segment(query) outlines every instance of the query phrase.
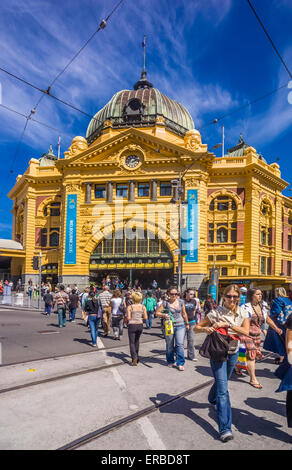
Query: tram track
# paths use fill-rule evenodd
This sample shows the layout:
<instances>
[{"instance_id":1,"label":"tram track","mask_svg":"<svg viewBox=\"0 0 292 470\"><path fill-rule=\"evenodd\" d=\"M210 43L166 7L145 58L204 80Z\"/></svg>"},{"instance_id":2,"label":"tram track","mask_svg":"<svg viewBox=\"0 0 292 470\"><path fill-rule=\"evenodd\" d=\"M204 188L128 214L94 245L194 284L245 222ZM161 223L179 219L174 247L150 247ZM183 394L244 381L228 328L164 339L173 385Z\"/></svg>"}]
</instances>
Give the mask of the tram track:
<instances>
[{"instance_id":1,"label":"tram track","mask_svg":"<svg viewBox=\"0 0 292 470\"><path fill-rule=\"evenodd\" d=\"M126 364L130 365L131 361L124 358L121 361L111 364L100 365L100 366L90 368L86 368L78 371L51 377L46 378L22 384L13 386L8 388L0 389L0 394L2 394L19 390L35 386L58 381L91 373L105 370L121 366ZM99 348L98 352L110 351L121 347L121 345L116 347L106 348ZM147 357L147 359L151 359L162 355L164 353L158 353ZM158 342L161 340L154 340L152 341L147 341L147 343ZM143 364L143 358L139 361ZM21 365L26 363L19 363L16 365ZM64 357L68 357L66 356L61 356L58 358Z\"/></svg>"},{"instance_id":2,"label":"tram track","mask_svg":"<svg viewBox=\"0 0 292 470\"><path fill-rule=\"evenodd\" d=\"M201 390L213 384L214 380L213 378L206 381L201 384L181 392L180 393L161 402L153 404L152 406L147 407L107 425L97 429L74 440L56 449L60 451L73 450L80 448L91 442L96 440L107 434L115 431L120 428L149 415L160 409ZM267 353L262 359L256 362L261 362L270 357L274 356L274 353Z\"/></svg>"},{"instance_id":3,"label":"tram track","mask_svg":"<svg viewBox=\"0 0 292 470\"><path fill-rule=\"evenodd\" d=\"M201 390L213 384L214 380L213 379L207 381L202 384L196 386L182 392L159 403L156 403L151 406L142 409L130 415L123 418L103 427L99 428L72 441L57 449L55 449L59 451L63 450L74 450L81 447L90 442L98 439L105 435L118 429L130 423L138 420L151 414L172 403L192 394Z\"/></svg>"},{"instance_id":4,"label":"tram track","mask_svg":"<svg viewBox=\"0 0 292 470\"><path fill-rule=\"evenodd\" d=\"M131 361L124 358L120 361L112 364L106 364L95 367L90 368L86 368L78 371L42 379L2 389L0 389L0 395L6 393L15 391L27 388L52 382L56 382L62 380L87 374L101 371L121 366L126 364L130 365ZM103 352L110 351L116 349L120 349L122 345L120 345L107 348L99 348L98 352ZM266 353L261 360L256 361L258 362L262 362L266 359L275 355L274 353ZM68 355L58 356L58 359L79 354L90 354L94 352L92 351L86 353L79 353ZM150 359L161 356L164 353L158 353L147 357L147 359ZM148 341L144 343L154 343L164 341L163 339L158 340ZM11 365L21 365L32 362L34 361L28 361L17 363ZM50 358L48 358L40 360L46 360ZM143 363L143 360L140 361ZM93 351L96 353L97 351Z\"/></svg>"}]
</instances>

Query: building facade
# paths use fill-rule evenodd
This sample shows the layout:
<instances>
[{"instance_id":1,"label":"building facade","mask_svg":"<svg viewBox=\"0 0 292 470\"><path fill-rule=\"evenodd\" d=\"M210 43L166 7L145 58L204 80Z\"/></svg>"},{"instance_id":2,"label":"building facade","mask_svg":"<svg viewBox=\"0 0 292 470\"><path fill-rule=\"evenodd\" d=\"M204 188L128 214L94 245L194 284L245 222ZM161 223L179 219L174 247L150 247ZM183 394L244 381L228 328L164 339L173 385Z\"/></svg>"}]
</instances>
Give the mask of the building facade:
<instances>
[{"instance_id":1,"label":"building facade","mask_svg":"<svg viewBox=\"0 0 292 470\"><path fill-rule=\"evenodd\" d=\"M292 200L281 193L290 184L283 180L278 163L270 164L240 137L238 144L227 152L224 157L216 158L203 141L189 113L182 105L165 96L149 82L144 71L132 90L121 90L91 120L85 137L76 136L62 159L57 159L51 149L39 159L31 159L25 173L18 177L8 196L13 200L13 239L23 246L23 257L12 258L11 272L17 278L21 275L25 285L30 279L37 283L38 271L33 268L33 258L41 254L43 280L87 286L90 280L98 282L107 275L117 275L131 282L138 278L146 288L155 278L162 287L175 280L182 247L181 268L184 287L205 289L211 267L219 268L221 289L230 282L258 286L270 293L278 285L287 286L291 281L292 243ZM183 192L180 205L177 188L173 182L182 174ZM180 242L179 233L183 234L186 229L188 244Z\"/></svg>"}]
</instances>

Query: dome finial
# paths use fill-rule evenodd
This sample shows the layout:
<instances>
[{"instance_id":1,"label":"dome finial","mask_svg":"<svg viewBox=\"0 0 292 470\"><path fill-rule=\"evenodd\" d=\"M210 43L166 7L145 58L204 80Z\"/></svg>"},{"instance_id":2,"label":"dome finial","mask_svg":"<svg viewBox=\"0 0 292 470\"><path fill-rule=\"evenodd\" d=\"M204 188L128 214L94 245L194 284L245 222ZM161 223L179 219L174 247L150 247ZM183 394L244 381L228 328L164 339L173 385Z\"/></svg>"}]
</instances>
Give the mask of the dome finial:
<instances>
[{"instance_id":1,"label":"dome finial","mask_svg":"<svg viewBox=\"0 0 292 470\"><path fill-rule=\"evenodd\" d=\"M134 85L134 90L141 89L153 88L153 87L152 83L149 82L146 77L147 75L145 63L146 55L146 35L144 35L144 39L142 43L143 51L143 67L140 80Z\"/></svg>"},{"instance_id":2,"label":"dome finial","mask_svg":"<svg viewBox=\"0 0 292 470\"><path fill-rule=\"evenodd\" d=\"M146 35L144 35L144 39L142 43L143 51L143 66L142 75L145 74L145 78L146 78L146 71L145 64L146 48ZM141 78L144 78L144 77L141 76Z\"/></svg>"}]
</instances>

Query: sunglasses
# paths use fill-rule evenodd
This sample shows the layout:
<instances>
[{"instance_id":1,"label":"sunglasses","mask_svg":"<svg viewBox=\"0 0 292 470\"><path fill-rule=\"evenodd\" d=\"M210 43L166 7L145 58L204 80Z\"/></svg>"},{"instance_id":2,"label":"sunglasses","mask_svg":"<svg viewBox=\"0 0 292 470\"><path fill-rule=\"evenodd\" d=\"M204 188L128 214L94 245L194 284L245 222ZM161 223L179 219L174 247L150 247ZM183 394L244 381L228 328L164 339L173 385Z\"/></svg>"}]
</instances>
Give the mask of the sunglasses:
<instances>
[{"instance_id":1,"label":"sunglasses","mask_svg":"<svg viewBox=\"0 0 292 470\"><path fill-rule=\"evenodd\" d=\"M170 295L178 295L178 293L170 293Z\"/></svg>"},{"instance_id":2,"label":"sunglasses","mask_svg":"<svg viewBox=\"0 0 292 470\"><path fill-rule=\"evenodd\" d=\"M239 299L239 296L237 295L227 295L229 294L225 295L226 298L231 299Z\"/></svg>"}]
</instances>

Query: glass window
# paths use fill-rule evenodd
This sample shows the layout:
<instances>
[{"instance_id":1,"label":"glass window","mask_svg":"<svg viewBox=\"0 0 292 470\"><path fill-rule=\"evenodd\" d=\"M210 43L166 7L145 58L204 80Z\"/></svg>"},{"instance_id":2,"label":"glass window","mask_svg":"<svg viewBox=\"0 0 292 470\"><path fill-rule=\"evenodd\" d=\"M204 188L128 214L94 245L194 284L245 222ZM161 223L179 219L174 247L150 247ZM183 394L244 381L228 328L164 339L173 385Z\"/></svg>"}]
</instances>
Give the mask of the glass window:
<instances>
[{"instance_id":1,"label":"glass window","mask_svg":"<svg viewBox=\"0 0 292 470\"><path fill-rule=\"evenodd\" d=\"M47 245L47 229L43 228L41 230L41 245L42 247L46 247Z\"/></svg>"},{"instance_id":2,"label":"glass window","mask_svg":"<svg viewBox=\"0 0 292 470\"><path fill-rule=\"evenodd\" d=\"M212 211L214 211L214 199L213 199L210 204L209 206L209 210Z\"/></svg>"},{"instance_id":3,"label":"glass window","mask_svg":"<svg viewBox=\"0 0 292 470\"><path fill-rule=\"evenodd\" d=\"M54 203L51 203L50 206L50 215L53 216L60 216L60 203L58 202Z\"/></svg>"},{"instance_id":4,"label":"glass window","mask_svg":"<svg viewBox=\"0 0 292 470\"><path fill-rule=\"evenodd\" d=\"M138 188L138 196L141 197L149 197L150 193L150 185L147 183L139 183Z\"/></svg>"},{"instance_id":5,"label":"glass window","mask_svg":"<svg viewBox=\"0 0 292 470\"><path fill-rule=\"evenodd\" d=\"M126 198L128 197L128 185L126 184L117 184L116 187L116 195L117 197Z\"/></svg>"},{"instance_id":6,"label":"glass window","mask_svg":"<svg viewBox=\"0 0 292 470\"><path fill-rule=\"evenodd\" d=\"M266 245L266 232L265 230L261 230L261 243L262 245Z\"/></svg>"},{"instance_id":7,"label":"glass window","mask_svg":"<svg viewBox=\"0 0 292 470\"><path fill-rule=\"evenodd\" d=\"M266 272L266 259L265 257L261 257L260 260L260 272L261 274L265 274Z\"/></svg>"},{"instance_id":8,"label":"glass window","mask_svg":"<svg viewBox=\"0 0 292 470\"><path fill-rule=\"evenodd\" d=\"M148 241L146 237L144 239L138 238L138 253L143 254L147 254Z\"/></svg>"},{"instance_id":9,"label":"glass window","mask_svg":"<svg viewBox=\"0 0 292 470\"><path fill-rule=\"evenodd\" d=\"M287 275L290 276L291 276L291 261L287 261Z\"/></svg>"},{"instance_id":10,"label":"glass window","mask_svg":"<svg viewBox=\"0 0 292 470\"><path fill-rule=\"evenodd\" d=\"M226 267L222 267L221 270L221 275L223 276L227 276L228 274L228 268Z\"/></svg>"},{"instance_id":11,"label":"glass window","mask_svg":"<svg viewBox=\"0 0 292 470\"><path fill-rule=\"evenodd\" d=\"M149 242L149 251L150 255L152 253L159 253L159 240L157 239L150 239Z\"/></svg>"},{"instance_id":12,"label":"glass window","mask_svg":"<svg viewBox=\"0 0 292 470\"><path fill-rule=\"evenodd\" d=\"M57 228L52 228L50 232L50 245L51 247L56 246L54 247L59 246L59 229Z\"/></svg>"},{"instance_id":13,"label":"glass window","mask_svg":"<svg viewBox=\"0 0 292 470\"><path fill-rule=\"evenodd\" d=\"M118 254L123 254L124 252L124 236L123 231L117 231L115 235L115 253Z\"/></svg>"},{"instance_id":14,"label":"glass window","mask_svg":"<svg viewBox=\"0 0 292 470\"><path fill-rule=\"evenodd\" d=\"M103 200L106 196L106 189L105 185L95 185L95 198L98 199L102 198Z\"/></svg>"},{"instance_id":15,"label":"glass window","mask_svg":"<svg viewBox=\"0 0 292 470\"><path fill-rule=\"evenodd\" d=\"M237 223L231 223L231 236L230 238L232 243L236 243L237 239Z\"/></svg>"},{"instance_id":16,"label":"glass window","mask_svg":"<svg viewBox=\"0 0 292 470\"><path fill-rule=\"evenodd\" d=\"M103 244L103 253L106 254L112 254L113 252L113 239L104 239Z\"/></svg>"},{"instance_id":17,"label":"glass window","mask_svg":"<svg viewBox=\"0 0 292 470\"><path fill-rule=\"evenodd\" d=\"M102 242L98 244L94 251L94 253L98 254L102 254Z\"/></svg>"},{"instance_id":18,"label":"glass window","mask_svg":"<svg viewBox=\"0 0 292 470\"><path fill-rule=\"evenodd\" d=\"M169 182L160 182L160 196L171 196L171 183Z\"/></svg>"},{"instance_id":19,"label":"glass window","mask_svg":"<svg viewBox=\"0 0 292 470\"><path fill-rule=\"evenodd\" d=\"M288 234L288 250L291 251L292 251L292 235L290 234Z\"/></svg>"},{"instance_id":20,"label":"glass window","mask_svg":"<svg viewBox=\"0 0 292 470\"><path fill-rule=\"evenodd\" d=\"M221 211L227 211L228 209L228 207L229 203L227 202L218 202L217 207L218 210Z\"/></svg>"},{"instance_id":21,"label":"glass window","mask_svg":"<svg viewBox=\"0 0 292 470\"><path fill-rule=\"evenodd\" d=\"M224 243L228 242L228 230L224 227L219 227L217 231L217 243Z\"/></svg>"},{"instance_id":22,"label":"glass window","mask_svg":"<svg viewBox=\"0 0 292 470\"><path fill-rule=\"evenodd\" d=\"M136 253L136 238L132 239L126 239L126 253L129 254L129 253L132 254Z\"/></svg>"}]
</instances>

